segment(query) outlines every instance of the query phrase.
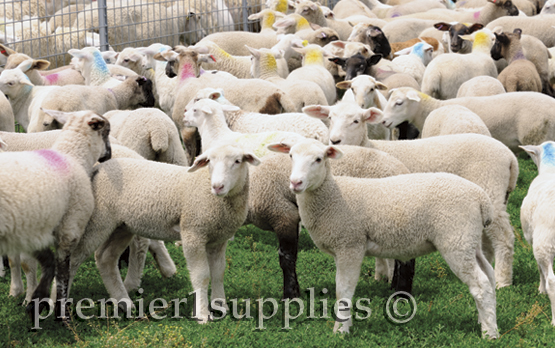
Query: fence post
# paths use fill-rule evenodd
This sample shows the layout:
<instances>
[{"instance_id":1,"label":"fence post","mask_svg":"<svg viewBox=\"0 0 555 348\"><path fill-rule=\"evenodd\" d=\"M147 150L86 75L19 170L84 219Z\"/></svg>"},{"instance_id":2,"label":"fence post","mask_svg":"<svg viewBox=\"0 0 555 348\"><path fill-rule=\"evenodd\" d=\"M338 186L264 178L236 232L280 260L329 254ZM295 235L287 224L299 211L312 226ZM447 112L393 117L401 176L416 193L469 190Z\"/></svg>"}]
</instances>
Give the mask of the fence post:
<instances>
[{"instance_id":1,"label":"fence post","mask_svg":"<svg viewBox=\"0 0 555 348\"><path fill-rule=\"evenodd\" d=\"M249 31L248 22L248 10L247 6L248 6L247 0L242 0L242 7L243 25L243 31Z\"/></svg>"},{"instance_id":2,"label":"fence post","mask_svg":"<svg viewBox=\"0 0 555 348\"><path fill-rule=\"evenodd\" d=\"M100 43L100 51L108 51L109 47L108 42L108 38L107 15L107 9L106 0L97 0L98 6L99 29Z\"/></svg>"}]
</instances>

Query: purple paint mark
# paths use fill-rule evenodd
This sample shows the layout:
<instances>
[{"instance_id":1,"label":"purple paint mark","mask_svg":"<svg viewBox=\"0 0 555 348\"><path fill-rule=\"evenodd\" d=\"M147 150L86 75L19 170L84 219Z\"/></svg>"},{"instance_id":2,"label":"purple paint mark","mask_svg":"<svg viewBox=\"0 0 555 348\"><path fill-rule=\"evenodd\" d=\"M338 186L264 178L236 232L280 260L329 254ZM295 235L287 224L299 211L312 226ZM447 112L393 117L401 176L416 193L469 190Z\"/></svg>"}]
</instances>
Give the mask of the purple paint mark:
<instances>
[{"instance_id":1,"label":"purple paint mark","mask_svg":"<svg viewBox=\"0 0 555 348\"><path fill-rule=\"evenodd\" d=\"M43 149L45 150L41 150L33 151L36 153L40 156L44 158L46 161L53 169L62 171L64 172L68 170L68 165L65 159L61 154L56 151L48 149Z\"/></svg>"},{"instance_id":2,"label":"purple paint mark","mask_svg":"<svg viewBox=\"0 0 555 348\"><path fill-rule=\"evenodd\" d=\"M476 21L478 19L480 15L480 11L476 11L478 12L475 12L473 16Z\"/></svg>"},{"instance_id":3,"label":"purple paint mark","mask_svg":"<svg viewBox=\"0 0 555 348\"><path fill-rule=\"evenodd\" d=\"M182 82L187 79L190 78L195 78L196 76L195 71L193 68L192 64L188 63L186 63L182 66L181 71L180 78L180 82Z\"/></svg>"},{"instance_id":4,"label":"purple paint mark","mask_svg":"<svg viewBox=\"0 0 555 348\"><path fill-rule=\"evenodd\" d=\"M52 74L45 76L45 77L47 81L48 85L52 85L56 84L59 78L58 74L54 73L56 74Z\"/></svg>"}]
</instances>

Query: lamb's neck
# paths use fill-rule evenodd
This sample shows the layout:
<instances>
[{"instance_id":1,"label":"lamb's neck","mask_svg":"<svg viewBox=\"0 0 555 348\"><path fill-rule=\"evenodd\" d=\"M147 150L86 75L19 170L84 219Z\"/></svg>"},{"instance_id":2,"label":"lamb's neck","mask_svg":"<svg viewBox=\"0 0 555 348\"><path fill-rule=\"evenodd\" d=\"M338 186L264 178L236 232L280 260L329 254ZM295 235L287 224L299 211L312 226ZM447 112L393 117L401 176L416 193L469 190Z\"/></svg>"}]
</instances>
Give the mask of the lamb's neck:
<instances>
[{"instance_id":1,"label":"lamb's neck","mask_svg":"<svg viewBox=\"0 0 555 348\"><path fill-rule=\"evenodd\" d=\"M270 54L265 54L260 57L259 67L260 69L260 74L259 78L265 80L276 77L279 77L276 60L274 56Z\"/></svg>"},{"instance_id":2,"label":"lamb's neck","mask_svg":"<svg viewBox=\"0 0 555 348\"><path fill-rule=\"evenodd\" d=\"M297 33L300 31L304 30L308 30L312 31L312 28L310 27L310 23L303 17L299 15L300 18L298 19L297 24L295 29L295 33Z\"/></svg>"},{"instance_id":3,"label":"lamb's neck","mask_svg":"<svg viewBox=\"0 0 555 348\"><path fill-rule=\"evenodd\" d=\"M304 214L302 215L308 214L308 221L303 221L303 224L308 228L316 222L320 220L320 217L328 216L329 210L334 208L330 206L330 197L341 197L341 192L331 172L330 164L326 162L326 175L319 186L312 190L307 190L297 196L297 203ZM308 230L312 233L317 231Z\"/></svg>"},{"instance_id":4,"label":"lamb's neck","mask_svg":"<svg viewBox=\"0 0 555 348\"><path fill-rule=\"evenodd\" d=\"M82 133L78 130L70 129L62 131L52 147L52 149L65 154L71 157L83 167L89 176L91 175L94 164L97 162L98 158L94 158L95 154L91 153L91 147L90 140Z\"/></svg>"},{"instance_id":5,"label":"lamb's neck","mask_svg":"<svg viewBox=\"0 0 555 348\"><path fill-rule=\"evenodd\" d=\"M467 22L473 22L482 24L486 25L488 23L501 16L501 15L498 11L498 6L492 3L488 3L482 7L479 11L473 13L472 18L473 19Z\"/></svg>"},{"instance_id":6,"label":"lamb's neck","mask_svg":"<svg viewBox=\"0 0 555 348\"><path fill-rule=\"evenodd\" d=\"M10 104L12 107L15 119L26 131L30 123L29 114L29 107L33 99L31 95L34 88L36 87L25 85L23 88L23 92L16 98L9 97Z\"/></svg>"},{"instance_id":7,"label":"lamb's neck","mask_svg":"<svg viewBox=\"0 0 555 348\"><path fill-rule=\"evenodd\" d=\"M522 46L520 43L511 43L508 50L506 58L509 64L517 60L526 59L526 58L523 51Z\"/></svg>"},{"instance_id":8,"label":"lamb's neck","mask_svg":"<svg viewBox=\"0 0 555 348\"><path fill-rule=\"evenodd\" d=\"M314 50L312 51L307 52L303 58L303 66L310 65L318 65L325 66L325 63L324 58L322 52Z\"/></svg>"},{"instance_id":9,"label":"lamb's neck","mask_svg":"<svg viewBox=\"0 0 555 348\"><path fill-rule=\"evenodd\" d=\"M83 74L85 78L86 85L95 86L100 86L108 82L112 78L106 65L105 69L99 68L101 69L95 68L91 65L84 68Z\"/></svg>"},{"instance_id":10,"label":"lamb's neck","mask_svg":"<svg viewBox=\"0 0 555 348\"><path fill-rule=\"evenodd\" d=\"M25 73L28 77L31 82L35 85L46 85L49 83L45 83L45 78L35 69L31 69L33 70L29 70Z\"/></svg>"},{"instance_id":11,"label":"lamb's neck","mask_svg":"<svg viewBox=\"0 0 555 348\"><path fill-rule=\"evenodd\" d=\"M181 85L191 78L197 78L198 74L192 63L188 62L186 62L180 67L179 74L179 85Z\"/></svg>"},{"instance_id":12,"label":"lamb's neck","mask_svg":"<svg viewBox=\"0 0 555 348\"><path fill-rule=\"evenodd\" d=\"M233 135L233 133L227 125L225 120L225 116L221 115L214 114L208 117L205 117L204 121L198 126L198 130L200 134L201 138L201 143L203 151L205 151L211 147L217 142L228 136Z\"/></svg>"},{"instance_id":13,"label":"lamb's neck","mask_svg":"<svg viewBox=\"0 0 555 348\"><path fill-rule=\"evenodd\" d=\"M128 88L130 87L125 83L120 83L120 84L112 88L107 88L107 90L111 92L111 93L114 97L118 106L118 109L123 110L128 109L130 106L130 99L128 95L129 91Z\"/></svg>"},{"instance_id":14,"label":"lamb's neck","mask_svg":"<svg viewBox=\"0 0 555 348\"><path fill-rule=\"evenodd\" d=\"M436 109L442 106L443 101L433 98L419 91L419 95L421 99L418 106L420 106L411 123L421 132L426 119L431 112Z\"/></svg>"},{"instance_id":15,"label":"lamb's neck","mask_svg":"<svg viewBox=\"0 0 555 348\"><path fill-rule=\"evenodd\" d=\"M237 111L226 111L225 114L226 122L229 128L229 129L233 131L236 125L237 121L244 117L244 116L247 112L243 110L239 110Z\"/></svg>"},{"instance_id":16,"label":"lamb's neck","mask_svg":"<svg viewBox=\"0 0 555 348\"><path fill-rule=\"evenodd\" d=\"M261 25L261 31L263 30L270 31L268 30L274 31L273 26L276 20L276 17L274 13L270 11L262 18Z\"/></svg>"}]
</instances>

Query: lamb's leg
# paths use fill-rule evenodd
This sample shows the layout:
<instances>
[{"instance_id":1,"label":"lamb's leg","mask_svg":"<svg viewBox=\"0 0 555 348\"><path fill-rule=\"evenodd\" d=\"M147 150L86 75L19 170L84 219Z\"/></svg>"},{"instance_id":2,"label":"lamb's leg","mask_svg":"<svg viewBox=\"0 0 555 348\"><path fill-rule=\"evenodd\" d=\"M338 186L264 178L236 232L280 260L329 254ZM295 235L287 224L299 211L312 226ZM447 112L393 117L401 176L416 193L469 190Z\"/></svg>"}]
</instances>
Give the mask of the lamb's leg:
<instances>
[{"instance_id":1,"label":"lamb's leg","mask_svg":"<svg viewBox=\"0 0 555 348\"><path fill-rule=\"evenodd\" d=\"M395 266L395 260L389 259L375 258L375 280L379 281L386 277L387 281L391 283L393 278Z\"/></svg>"},{"instance_id":2,"label":"lamb's leg","mask_svg":"<svg viewBox=\"0 0 555 348\"><path fill-rule=\"evenodd\" d=\"M277 235L279 243L279 262L283 273L284 289L283 298L296 298L300 297L300 289L297 278L296 270L296 266L298 250L298 242L300 226L298 221L294 221L287 221L282 225L276 226L274 229Z\"/></svg>"},{"instance_id":3,"label":"lamb's leg","mask_svg":"<svg viewBox=\"0 0 555 348\"><path fill-rule=\"evenodd\" d=\"M129 254L128 271L124 283L124 285L128 293L132 291L137 290L140 286L141 280L143 273L146 257L146 256L150 242L149 238L145 238L135 235L131 242L129 246Z\"/></svg>"},{"instance_id":4,"label":"lamb's leg","mask_svg":"<svg viewBox=\"0 0 555 348\"><path fill-rule=\"evenodd\" d=\"M540 277L542 277L543 275L545 290L550 300L552 315L552 320L551 324L555 327L555 276L553 270L553 262L555 254L553 247L555 240L548 241L542 240L539 241L535 240L533 250L540 272Z\"/></svg>"},{"instance_id":5,"label":"lamb's leg","mask_svg":"<svg viewBox=\"0 0 555 348\"><path fill-rule=\"evenodd\" d=\"M206 242L197 236L190 233L182 228L181 231L183 246L183 250L189 272L193 290L196 294L195 299L195 306L193 316L200 324L206 324L210 319L210 315L208 305L208 287L210 279L210 268L206 248Z\"/></svg>"},{"instance_id":6,"label":"lamb's leg","mask_svg":"<svg viewBox=\"0 0 555 348\"><path fill-rule=\"evenodd\" d=\"M347 249L349 250L344 250L336 251L335 259L336 267L336 295L337 301L341 301L339 308L343 307L343 310L339 310L336 314L336 321L333 330L335 334L338 330L342 333L348 333L351 325L352 327L352 320L351 313L352 303L346 303L346 300L351 301L354 295L357 283L360 276L361 265L365 254L365 250Z\"/></svg>"},{"instance_id":7,"label":"lamb's leg","mask_svg":"<svg viewBox=\"0 0 555 348\"><path fill-rule=\"evenodd\" d=\"M495 277L497 284L497 288L501 288L512 284L512 271L514 248L514 234L510 222L509 217L504 208L497 211L497 214L490 225L485 229L485 233L488 239L490 239L495 253Z\"/></svg>"},{"instance_id":8,"label":"lamb's leg","mask_svg":"<svg viewBox=\"0 0 555 348\"><path fill-rule=\"evenodd\" d=\"M5 269L3 260L3 256L0 256L0 277L4 277L5 275Z\"/></svg>"},{"instance_id":9,"label":"lamb's leg","mask_svg":"<svg viewBox=\"0 0 555 348\"><path fill-rule=\"evenodd\" d=\"M22 253L20 256L21 263L21 267L25 273L27 284L26 296L23 305L27 305L31 301L33 293L37 286L37 272L38 262L32 256ZM52 299L55 300L55 297Z\"/></svg>"},{"instance_id":10,"label":"lamb's leg","mask_svg":"<svg viewBox=\"0 0 555 348\"><path fill-rule=\"evenodd\" d=\"M163 241L155 240L150 240L149 250L154 258L163 277L167 278L171 277L177 273L177 270L175 264L168 251Z\"/></svg>"},{"instance_id":11,"label":"lamb's leg","mask_svg":"<svg viewBox=\"0 0 555 348\"><path fill-rule=\"evenodd\" d=\"M181 130L181 134L186 153L189 159L189 165L192 165L195 158L200 152L200 146L198 145L197 136L198 132L196 128L192 127L183 127Z\"/></svg>"},{"instance_id":12,"label":"lamb's leg","mask_svg":"<svg viewBox=\"0 0 555 348\"><path fill-rule=\"evenodd\" d=\"M391 286L396 292L403 291L412 294L412 290L413 280L415 273L415 258L406 262L395 260L395 269L393 277Z\"/></svg>"},{"instance_id":13,"label":"lamb's leg","mask_svg":"<svg viewBox=\"0 0 555 348\"><path fill-rule=\"evenodd\" d=\"M225 251L226 251L227 241L226 242L206 248L210 270L211 282L211 303L215 300L219 302L219 305L229 309L226 303L223 281L224 281L224 274L226 266Z\"/></svg>"},{"instance_id":14,"label":"lamb's leg","mask_svg":"<svg viewBox=\"0 0 555 348\"><path fill-rule=\"evenodd\" d=\"M21 295L24 291L23 280L22 282L21 267L20 254L17 254L8 256L11 273L11 277L10 290L9 295L15 297Z\"/></svg>"},{"instance_id":15,"label":"lamb's leg","mask_svg":"<svg viewBox=\"0 0 555 348\"><path fill-rule=\"evenodd\" d=\"M120 256L130 243L134 235L125 228L117 228L110 236L96 251L95 256L96 264L105 286L110 296L118 301L118 306L124 310L128 314L134 306L124 286L118 267L118 261Z\"/></svg>"},{"instance_id":16,"label":"lamb's leg","mask_svg":"<svg viewBox=\"0 0 555 348\"><path fill-rule=\"evenodd\" d=\"M495 289L488 278L479 265L477 254L477 248L465 247L464 243L459 250L439 250L447 263L456 276L468 286L469 290L475 301L477 308L482 331L484 337L497 338L499 334L498 332L496 318L496 302Z\"/></svg>"},{"instance_id":17,"label":"lamb's leg","mask_svg":"<svg viewBox=\"0 0 555 348\"><path fill-rule=\"evenodd\" d=\"M38 285L33 294L33 300L26 307L26 313L34 324L35 322L35 308L38 304L38 309L37 313L40 314L46 306L49 294L49 287L53 280L56 272L55 256L49 248L47 248L36 252L32 255L39 261L42 271L41 278Z\"/></svg>"}]
</instances>

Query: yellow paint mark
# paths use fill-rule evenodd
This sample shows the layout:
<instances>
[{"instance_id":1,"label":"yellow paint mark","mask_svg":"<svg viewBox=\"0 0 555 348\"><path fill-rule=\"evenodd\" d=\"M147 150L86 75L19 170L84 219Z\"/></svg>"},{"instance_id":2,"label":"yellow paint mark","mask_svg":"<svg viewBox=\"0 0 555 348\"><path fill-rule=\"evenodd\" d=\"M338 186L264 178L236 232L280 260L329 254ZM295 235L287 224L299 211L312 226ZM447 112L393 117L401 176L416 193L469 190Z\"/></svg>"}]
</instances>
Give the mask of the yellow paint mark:
<instances>
[{"instance_id":1,"label":"yellow paint mark","mask_svg":"<svg viewBox=\"0 0 555 348\"><path fill-rule=\"evenodd\" d=\"M418 92L418 94L420 97L420 98L424 100L425 99L429 99L430 97L430 96L422 92Z\"/></svg>"},{"instance_id":2,"label":"yellow paint mark","mask_svg":"<svg viewBox=\"0 0 555 348\"><path fill-rule=\"evenodd\" d=\"M260 61L260 67L262 71L277 71L277 63L275 58L273 54L269 53L266 53L261 56Z\"/></svg>"},{"instance_id":3,"label":"yellow paint mark","mask_svg":"<svg viewBox=\"0 0 555 348\"><path fill-rule=\"evenodd\" d=\"M254 150L255 155L258 157L262 157L269 153L269 150L265 147L269 144L272 143L275 138L276 138L278 134L277 132L272 132L274 133L270 133L267 137L262 140ZM240 143L242 143L246 141L255 140L261 135L258 134L244 134L236 139L235 142Z\"/></svg>"},{"instance_id":4,"label":"yellow paint mark","mask_svg":"<svg viewBox=\"0 0 555 348\"><path fill-rule=\"evenodd\" d=\"M272 27L275 22L276 18L273 12L272 11L268 11L266 15L264 17L262 25L262 29L272 28Z\"/></svg>"},{"instance_id":5,"label":"yellow paint mark","mask_svg":"<svg viewBox=\"0 0 555 348\"><path fill-rule=\"evenodd\" d=\"M305 48L308 44L308 41L307 40L303 40L305 41L302 41L302 44Z\"/></svg>"},{"instance_id":6,"label":"yellow paint mark","mask_svg":"<svg viewBox=\"0 0 555 348\"><path fill-rule=\"evenodd\" d=\"M222 49L220 48L218 48L218 53L227 58L232 58L232 56L228 53Z\"/></svg>"},{"instance_id":7,"label":"yellow paint mark","mask_svg":"<svg viewBox=\"0 0 555 348\"><path fill-rule=\"evenodd\" d=\"M296 31L299 31L307 28L311 26L310 25L308 21L303 17L302 17L297 21Z\"/></svg>"},{"instance_id":8,"label":"yellow paint mark","mask_svg":"<svg viewBox=\"0 0 555 348\"><path fill-rule=\"evenodd\" d=\"M308 51L305 55L305 64L312 64L323 63L324 61L323 57L322 52L316 49L313 49Z\"/></svg>"},{"instance_id":9,"label":"yellow paint mark","mask_svg":"<svg viewBox=\"0 0 555 348\"><path fill-rule=\"evenodd\" d=\"M286 14L288 10L288 1L286 0L278 0L278 2L276 6L276 11Z\"/></svg>"},{"instance_id":10,"label":"yellow paint mark","mask_svg":"<svg viewBox=\"0 0 555 348\"><path fill-rule=\"evenodd\" d=\"M489 48L490 38L487 33L483 32L477 32L475 36L473 45L473 49L475 48L484 47Z\"/></svg>"}]
</instances>

